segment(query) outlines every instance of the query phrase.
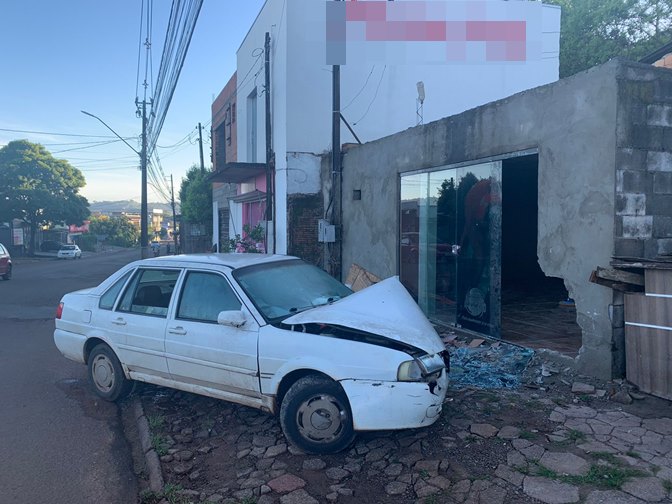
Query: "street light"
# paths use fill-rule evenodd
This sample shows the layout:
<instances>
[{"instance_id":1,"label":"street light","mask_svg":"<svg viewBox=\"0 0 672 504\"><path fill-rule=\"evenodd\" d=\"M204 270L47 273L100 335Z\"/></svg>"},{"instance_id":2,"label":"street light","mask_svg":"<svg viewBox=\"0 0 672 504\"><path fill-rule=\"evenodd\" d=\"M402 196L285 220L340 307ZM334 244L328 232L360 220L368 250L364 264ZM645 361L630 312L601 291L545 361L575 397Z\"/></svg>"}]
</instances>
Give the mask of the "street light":
<instances>
[{"instance_id":1,"label":"street light","mask_svg":"<svg viewBox=\"0 0 672 504\"><path fill-rule=\"evenodd\" d=\"M100 122L118 138L140 157L141 167L141 217L140 215L141 231L140 243L141 245L141 259L149 258L148 249L148 224L147 220L148 216L147 203L147 167L146 144L146 114L145 105L143 101L143 112L142 117L143 121L142 128L142 149L139 151L132 146L123 138L100 118L98 116L82 110L81 112L86 115L95 118Z\"/></svg>"}]
</instances>

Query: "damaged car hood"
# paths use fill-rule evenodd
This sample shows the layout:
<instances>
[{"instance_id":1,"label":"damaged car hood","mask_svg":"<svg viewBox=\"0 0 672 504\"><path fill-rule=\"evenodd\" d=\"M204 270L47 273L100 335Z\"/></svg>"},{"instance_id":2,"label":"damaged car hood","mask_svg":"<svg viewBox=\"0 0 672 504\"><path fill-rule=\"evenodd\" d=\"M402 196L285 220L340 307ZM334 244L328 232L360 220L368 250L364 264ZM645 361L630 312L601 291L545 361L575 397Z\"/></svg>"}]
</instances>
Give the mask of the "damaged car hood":
<instances>
[{"instance_id":1,"label":"damaged car hood","mask_svg":"<svg viewBox=\"0 0 672 504\"><path fill-rule=\"evenodd\" d=\"M396 276L389 278L331 304L307 310L285 319L284 324L294 325L314 323L335 325L379 335L420 348L431 355L446 349L433 326Z\"/></svg>"}]
</instances>

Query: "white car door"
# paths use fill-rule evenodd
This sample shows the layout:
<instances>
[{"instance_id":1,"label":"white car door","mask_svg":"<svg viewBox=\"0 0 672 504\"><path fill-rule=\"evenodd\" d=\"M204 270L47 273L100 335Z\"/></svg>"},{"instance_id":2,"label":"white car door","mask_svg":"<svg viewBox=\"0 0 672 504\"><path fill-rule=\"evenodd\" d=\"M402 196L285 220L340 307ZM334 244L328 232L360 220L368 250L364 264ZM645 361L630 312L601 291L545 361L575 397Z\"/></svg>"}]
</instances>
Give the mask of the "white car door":
<instances>
[{"instance_id":1,"label":"white car door","mask_svg":"<svg viewBox=\"0 0 672 504\"><path fill-rule=\"evenodd\" d=\"M216 389L225 393L239 396L260 397L260 389L258 373L257 346L259 326L234 292L227 278L220 272L191 270L186 272L182 282L179 297L168 321L165 340L167 362L173 380L194 385ZM246 322L240 327L218 324L219 312L241 310Z\"/></svg>"},{"instance_id":2,"label":"white car door","mask_svg":"<svg viewBox=\"0 0 672 504\"><path fill-rule=\"evenodd\" d=\"M114 311L109 318L110 329L122 336L117 343L120 361L128 366L130 372L166 378L170 377L166 360L164 340L168 311L181 270L177 269L139 268L127 285Z\"/></svg>"}]
</instances>

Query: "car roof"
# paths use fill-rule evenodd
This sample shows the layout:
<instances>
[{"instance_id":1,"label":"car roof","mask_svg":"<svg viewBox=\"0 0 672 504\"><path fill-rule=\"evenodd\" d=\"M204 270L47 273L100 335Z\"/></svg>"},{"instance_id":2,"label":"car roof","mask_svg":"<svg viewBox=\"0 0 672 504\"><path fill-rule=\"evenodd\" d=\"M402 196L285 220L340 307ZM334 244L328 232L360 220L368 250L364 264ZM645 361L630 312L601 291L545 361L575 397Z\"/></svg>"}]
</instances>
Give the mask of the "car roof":
<instances>
[{"instance_id":1,"label":"car roof","mask_svg":"<svg viewBox=\"0 0 672 504\"><path fill-rule=\"evenodd\" d=\"M260 264L281 261L298 259L297 257L275 254L239 253L209 253L207 254L188 254L164 256L137 261L132 264L151 266L172 266L199 265L203 264L224 266L234 269Z\"/></svg>"}]
</instances>

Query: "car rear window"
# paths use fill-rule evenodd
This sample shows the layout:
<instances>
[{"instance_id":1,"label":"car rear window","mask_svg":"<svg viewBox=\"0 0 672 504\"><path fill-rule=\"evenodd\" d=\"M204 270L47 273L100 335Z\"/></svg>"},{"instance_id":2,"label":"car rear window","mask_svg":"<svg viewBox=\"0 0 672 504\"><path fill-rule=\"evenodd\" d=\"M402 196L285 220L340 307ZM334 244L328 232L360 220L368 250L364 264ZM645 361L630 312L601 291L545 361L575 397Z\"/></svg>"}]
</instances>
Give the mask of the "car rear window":
<instances>
[{"instance_id":1,"label":"car rear window","mask_svg":"<svg viewBox=\"0 0 672 504\"><path fill-rule=\"evenodd\" d=\"M66 245L61 248L61 250L75 250L75 246L73 245Z\"/></svg>"},{"instance_id":2,"label":"car rear window","mask_svg":"<svg viewBox=\"0 0 672 504\"><path fill-rule=\"evenodd\" d=\"M132 271L130 270L112 285L101 297L99 303L99 308L107 310L112 310L114 306L116 299L118 295Z\"/></svg>"}]
</instances>

